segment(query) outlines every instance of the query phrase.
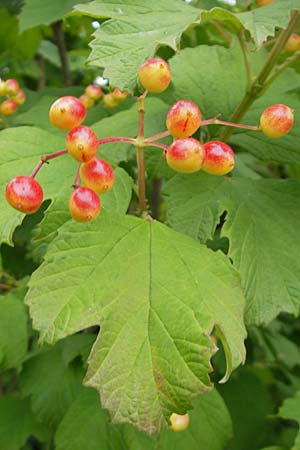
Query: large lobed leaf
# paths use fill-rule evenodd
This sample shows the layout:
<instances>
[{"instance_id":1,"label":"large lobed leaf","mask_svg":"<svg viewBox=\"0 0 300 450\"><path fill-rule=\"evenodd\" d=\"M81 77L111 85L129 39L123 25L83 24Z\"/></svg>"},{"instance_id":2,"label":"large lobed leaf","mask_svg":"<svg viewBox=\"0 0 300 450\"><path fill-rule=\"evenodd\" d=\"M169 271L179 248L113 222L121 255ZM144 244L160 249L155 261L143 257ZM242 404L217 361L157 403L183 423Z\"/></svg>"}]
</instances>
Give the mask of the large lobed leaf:
<instances>
[{"instance_id":1,"label":"large lobed leaf","mask_svg":"<svg viewBox=\"0 0 300 450\"><path fill-rule=\"evenodd\" d=\"M166 192L169 196L168 219L172 227L204 242L212 237L223 212L227 212L225 224L222 228L222 235L229 238L229 255L240 274L243 289L247 300L246 309L246 319L249 324L257 324L270 321L282 311L298 315L300 304L300 275L298 230L300 226L300 183L295 181L261 180L220 177L200 173L189 176L177 175L167 185Z\"/></svg>"},{"instance_id":2,"label":"large lobed leaf","mask_svg":"<svg viewBox=\"0 0 300 450\"><path fill-rule=\"evenodd\" d=\"M283 404L279 410L278 415L279 417L287 419L292 419L292 420L297 422L297 423L300 428L300 391L298 391L293 398L287 398L283 403ZM298 432L293 448L293 450L299 450L300 448L300 432Z\"/></svg>"},{"instance_id":3,"label":"large lobed leaf","mask_svg":"<svg viewBox=\"0 0 300 450\"><path fill-rule=\"evenodd\" d=\"M97 220L83 227L74 223L68 223L60 229L58 236L51 244L44 263L32 276L27 300L35 329L40 331L42 341L53 342L77 331L93 325L101 325L101 331L90 355L86 384L99 390L103 406L109 410L114 422L129 422L151 433L157 430L162 426L173 411L184 412L190 407L191 398L198 393L207 391L212 386L208 375L211 370L210 359L216 349L209 336L215 326L223 342L227 359L226 379L234 368L244 360L243 298L239 285L239 279L226 258L220 253L215 253L197 244L194 240L173 231L160 223L104 212Z\"/></svg>"}]
</instances>

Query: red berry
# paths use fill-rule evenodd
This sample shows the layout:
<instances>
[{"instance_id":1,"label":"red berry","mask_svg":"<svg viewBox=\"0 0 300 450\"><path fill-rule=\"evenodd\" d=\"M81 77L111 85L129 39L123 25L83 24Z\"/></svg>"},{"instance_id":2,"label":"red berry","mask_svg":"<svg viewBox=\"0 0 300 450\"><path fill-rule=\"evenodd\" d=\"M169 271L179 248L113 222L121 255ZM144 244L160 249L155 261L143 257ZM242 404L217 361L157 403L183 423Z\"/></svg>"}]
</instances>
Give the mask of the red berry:
<instances>
[{"instance_id":1,"label":"red berry","mask_svg":"<svg viewBox=\"0 0 300 450\"><path fill-rule=\"evenodd\" d=\"M292 33L289 38L285 45L285 50L292 53L300 50L300 37L298 34L294 33Z\"/></svg>"},{"instance_id":2,"label":"red berry","mask_svg":"<svg viewBox=\"0 0 300 450\"><path fill-rule=\"evenodd\" d=\"M269 4L273 2L273 0L258 0L258 4L259 6L263 6Z\"/></svg>"},{"instance_id":3,"label":"red berry","mask_svg":"<svg viewBox=\"0 0 300 450\"><path fill-rule=\"evenodd\" d=\"M166 124L168 130L172 136L177 137L188 137L195 133L200 126L201 120L202 115L200 110L196 104L190 101L186 100L182 100L175 103L170 109L167 115Z\"/></svg>"},{"instance_id":4,"label":"red berry","mask_svg":"<svg viewBox=\"0 0 300 450\"><path fill-rule=\"evenodd\" d=\"M52 124L57 127L64 130L72 128L81 124L85 118L86 114L86 110L84 106L81 101L77 98L72 96L65 96L58 99L51 105L49 113L49 117Z\"/></svg>"},{"instance_id":5,"label":"red berry","mask_svg":"<svg viewBox=\"0 0 300 450\"><path fill-rule=\"evenodd\" d=\"M103 92L101 88L99 86L91 84L86 87L85 92L92 100L96 100L100 98L103 94Z\"/></svg>"},{"instance_id":6,"label":"red berry","mask_svg":"<svg viewBox=\"0 0 300 450\"><path fill-rule=\"evenodd\" d=\"M127 91L122 91L118 88L115 88L113 92L112 93L113 98L118 101L124 101L128 94Z\"/></svg>"},{"instance_id":7,"label":"red berry","mask_svg":"<svg viewBox=\"0 0 300 450\"><path fill-rule=\"evenodd\" d=\"M183 415L178 415L180 414L173 413L170 417L170 423L171 421L170 429L176 432L184 431L188 426L190 421L189 414L187 413Z\"/></svg>"},{"instance_id":8,"label":"red berry","mask_svg":"<svg viewBox=\"0 0 300 450\"><path fill-rule=\"evenodd\" d=\"M43 200L43 191L40 185L34 178L27 176L17 176L8 183L6 187L6 198L9 204L14 208L26 214L32 214L38 210Z\"/></svg>"},{"instance_id":9,"label":"red berry","mask_svg":"<svg viewBox=\"0 0 300 450\"><path fill-rule=\"evenodd\" d=\"M19 105L25 104L24 103L26 99L26 96L23 90L21 89L19 89L16 94L16 95L12 97L12 101L13 100Z\"/></svg>"},{"instance_id":10,"label":"red berry","mask_svg":"<svg viewBox=\"0 0 300 450\"><path fill-rule=\"evenodd\" d=\"M80 171L80 175L83 182L86 186L90 188L99 193L104 193L109 191L113 187L114 181L114 172L111 166L105 161L99 158L95 157L86 163L81 165Z\"/></svg>"},{"instance_id":11,"label":"red berry","mask_svg":"<svg viewBox=\"0 0 300 450\"><path fill-rule=\"evenodd\" d=\"M8 116L14 114L17 109L18 105L15 100L10 99L6 99L8 100L4 100L0 105L0 114L2 114Z\"/></svg>"},{"instance_id":12,"label":"red berry","mask_svg":"<svg viewBox=\"0 0 300 450\"><path fill-rule=\"evenodd\" d=\"M70 213L73 219L79 222L85 222L93 220L96 218L100 211L101 205L100 200L97 194L92 190L86 187L77 187L74 191L70 197L69 202L69 207Z\"/></svg>"},{"instance_id":13,"label":"red berry","mask_svg":"<svg viewBox=\"0 0 300 450\"><path fill-rule=\"evenodd\" d=\"M90 109L94 104L94 100L91 98L85 93L79 97L79 99L82 103L86 109Z\"/></svg>"},{"instance_id":14,"label":"red berry","mask_svg":"<svg viewBox=\"0 0 300 450\"><path fill-rule=\"evenodd\" d=\"M235 161L234 152L230 146L220 141L210 141L203 145L205 153L204 161L202 167L204 171L210 174L219 175L224 175L228 173L233 169Z\"/></svg>"},{"instance_id":15,"label":"red berry","mask_svg":"<svg viewBox=\"0 0 300 450\"><path fill-rule=\"evenodd\" d=\"M89 127L85 126L77 126L68 132L66 138L66 146L69 154L76 160L82 162L86 162L95 156L98 149L98 138L96 134Z\"/></svg>"},{"instance_id":16,"label":"red berry","mask_svg":"<svg viewBox=\"0 0 300 450\"><path fill-rule=\"evenodd\" d=\"M291 129L293 125L294 117L293 110L287 106L282 104L276 104L267 108L262 114L260 118L260 127L264 134L272 138L278 138L283 136L288 133Z\"/></svg>"},{"instance_id":17,"label":"red berry","mask_svg":"<svg viewBox=\"0 0 300 450\"><path fill-rule=\"evenodd\" d=\"M109 94L105 94L103 98L103 102L105 105L106 106L110 108L114 108L116 107L118 103L116 99L114 97L112 93L107 93Z\"/></svg>"},{"instance_id":18,"label":"red berry","mask_svg":"<svg viewBox=\"0 0 300 450\"><path fill-rule=\"evenodd\" d=\"M195 139L191 138L184 138L175 140L167 150L166 155L166 159L169 166L174 170L178 172L189 173L195 172L201 169L204 158L204 151L203 147L200 142Z\"/></svg>"},{"instance_id":19,"label":"red berry","mask_svg":"<svg viewBox=\"0 0 300 450\"><path fill-rule=\"evenodd\" d=\"M146 61L139 67L138 72L139 80L143 87L151 93L160 93L164 91L168 86L171 80L171 73L169 65L167 62L160 58L151 58Z\"/></svg>"},{"instance_id":20,"label":"red berry","mask_svg":"<svg viewBox=\"0 0 300 450\"><path fill-rule=\"evenodd\" d=\"M16 94L19 89L19 84L17 80L13 79L10 79L6 80L7 91L8 95L16 95Z\"/></svg>"}]
</instances>

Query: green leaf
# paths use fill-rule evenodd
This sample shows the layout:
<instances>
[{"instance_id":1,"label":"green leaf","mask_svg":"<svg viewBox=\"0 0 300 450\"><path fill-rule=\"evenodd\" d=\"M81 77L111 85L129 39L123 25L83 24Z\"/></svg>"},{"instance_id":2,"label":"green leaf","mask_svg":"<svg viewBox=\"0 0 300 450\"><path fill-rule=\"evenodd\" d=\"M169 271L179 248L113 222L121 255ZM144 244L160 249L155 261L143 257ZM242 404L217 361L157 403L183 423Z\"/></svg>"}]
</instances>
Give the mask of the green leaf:
<instances>
[{"instance_id":1,"label":"green leaf","mask_svg":"<svg viewBox=\"0 0 300 450\"><path fill-rule=\"evenodd\" d=\"M45 431L42 425L37 422L30 408L29 400L11 396L4 396L0 398L0 448L4 450L20 450L30 436L34 436L41 440L44 438Z\"/></svg>"},{"instance_id":2,"label":"green leaf","mask_svg":"<svg viewBox=\"0 0 300 450\"><path fill-rule=\"evenodd\" d=\"M81 362L74 360L87 345L91 346L91 336L81 334L80 337L74 336L70 337L66 340L59 343L54 347L44 349L39 353L30 357L24 365L21 375L21 390L24 396L30 396L32 409L36 416L43 422L52 427L57 426L71 404L81 391L81 386L84 370Z\"/></svg>"},{"instance_id":3,"label":"green leaf","mask_svg":"<svg viewBox=\"0 0 300 450\"><path fill-rule=\"evenodd\" d=\"M27 352L27 342L28 340L27 325L28 318L26 308L23 301L26 291L26 287L19 287L6 295L0 297L0 368L2 371L13 368L18 368Z\"/></svg>"},{"instance_id":4,"label":"green leaf","mask_svg":"<svg viewBox=\"0 0 300 450\"><path fill-rule=\"evenodd\" d=\"M169 196L168 221L172 227L204 242L213 236L221 214L227 212L225 224L222 228L221 236L228 237L230 242L229 255L241 276L242 288L247 299L246 316L248 324L258 324L270 321L282 311L298 315L300 302L300 268L298 262L299 249L297 235L300 224L300 183L294 181L260 180L219 177L199 173L192 175L178 175L172 178L166 187L166 192Z\"/></svg>"},{"instance_id":5,"label":"green leaf","mask_svg":"<svg viewBox=\"0 0 300 450\"><path fill-rule=\"evenodd\" d=\"M40 0L26 0L26 1L19 16L19 22L21 31L41 25L48 25L61 19L62 19L64 15L70 11L77 2L77 0L65 0L62 2L59 0L44 1L42 7L41 6Z\"/></svg>"},{"instance_id":6,"label":"green leaf","mask_svg":"<svg viewBox=\"0 0 300 450\"><path fill-rule=\"evenodd\" d=\"M280 408L278 414L279 417L287 419L291 419L297 422L299 428L300 426L300 391L298 391L293 398L289 398L284 401L283 404ZM293 450L299 450L300 448L300 432L298 432L293 448Z\"/></svg>"},{"instance_id":7,"label":"green leaf","mask_svg":"<svg viewBox=\"0 0 300 450\"><path fill-rule=\"evenodd\" d=\"M176 51L179 47L180 36L192 24L198 22L199 16L199 10L181 1L167 0L148 3L143 0L137 0L129 2L125 0L113 0L103 1L99 0L85 5L77 5L75 10L83 14L91 15L96 18L112 18L102 24L100 28L94 34L94 39L91 44L92 51L88 60L90 64L100 67L104 67L104 76L109 78L111 85L117 85L121 89L133 91L137 83L137 69L147 59L153 55L160 46L166 45Z\"/></svg>"},{"instance_id":8,"label":"green leaf","mask_svg":"<svg viewBox=\"0 0 300 450\"><path fill-rule=\"evenodd\" d=\"M74 401L58 428L55 438L56 446L55 450L81 450L86 446L91 450L117 450L121 449L126 450L167 450L171 448L178 450L213 450L223 450L225 445L231 436L231 420L223 400L216 390L202 396L194 402L194 408L190 414L190 424L187 430L181 433L175 433L171 431L164 431L157 442L158 436L150 437L128 425L110 425L107 412L100 408L99 398L94 390L85 389L79 397ZM81 433L76 432L80 427Z\"/></svg>"},{"instance_id":9,"label":"green leaf","mask_svg":"<svg viewBox=\"0 0 300 450\"><path fill-rule=\"evenodd\" d=\"M43 265L32 276L27 300L35 328L39 330L43 341L53 342L86 327L101 324L101 332L93 348L85 384L96 387L100 392L103 406L109 409L114 422L129 422L149 432L157 431L173 411L183 412L190 407L191 396L210 388L211 384L208 375L211 370L210 359L215 350L209 336L214 326L218 327L227 355L227 372L224 379L228 377L232 369L244 360L243 297L240 290L238 277L226 258L220 253L214 253L189 238L175 232L160 223L103 212L98 219L83 228L74 223L68 223L61 228L56 239L51 243Z\"/></svg>"}]
</instances>

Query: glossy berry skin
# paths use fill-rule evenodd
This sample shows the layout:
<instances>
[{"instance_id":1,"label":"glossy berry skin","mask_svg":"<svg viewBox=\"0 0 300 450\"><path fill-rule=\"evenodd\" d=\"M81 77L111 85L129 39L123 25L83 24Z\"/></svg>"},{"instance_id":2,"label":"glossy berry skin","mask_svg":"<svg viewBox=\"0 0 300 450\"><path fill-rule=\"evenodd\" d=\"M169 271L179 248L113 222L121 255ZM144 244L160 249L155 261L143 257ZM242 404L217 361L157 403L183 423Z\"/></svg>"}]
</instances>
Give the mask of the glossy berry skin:
<instances>
[{"instance_id":1,"label":"glossy berry skin","mask_svg":"<svg viewBox=\"0 0 300 450\"><path fill-rule=\"evenodd\" d=\"M17 109L18 105L15 100L10 99L6 99L8 100L4 100L0 105L0 114L7 116L9 116L15 113Z\"/></svg>"},{"instance_id":2,"label":"glossy berry skin","mask_svg":"<svg viewBox=\"0 0 300 450\"><path fill-rule=\"evenodd\" d=\"M273 2L273 0L258 0L258 4L259 6L263 6L269 4Z\"/></svg>"},{"instance_id":3,"label":"glossy berry skin","mask_svg":"<svg viewBox=\"0 0 300 450\"><path fill-rule=\"evenodd\" d=\"M170 429L176 432L180 432L186 430L189 425L190 420L188 412L187 414L181 415L174 413L170 416L170 423L171 421Z\"/></svg>"},{"instance_id":4,"label":"glossy berry skin","mask_svg":"<svg viewBox=\"0 0 300 450\"><path fill-rule=\"evenodd\" d=\"M103 103L109 108L114 108L116 107L118 103L116 99L114 97L112 93L108 93L103 96Z\"/></svg>"},{"instance_id":5,"label":"glossy berry skin","mask_svg":"<svg viewBox=\"0 0 300 450\"><path fill-rule=\"evenodd\" d=\"M105 161L99 158L95 157L86 163L81 165L80 170L80 176L85 186L89 187L98 193L103 193L107 192L112 189L114 182L114 172L111 166Z\"/></svg>"},{"instance_id":6,"label":"glossy berry skin","mask_svg":"<svg viewBox=\"0 0 300 450\"><path fill-rule=\"evenodd\" d=\"M292 33L289 38L285 45L285 51L293 53L300 50L300 37L298 34L294 33Z\"/></svg>"},{"instance_id":7,"label":"glossy berry skin","mask_svg":"<svg viewBox=\"0 0 300 450\"><path fill-rule=\"evenodd\" d=\"M79 97L79 99L82 103L86 109L89 109L93 107L94 105L94 100L91 98L85 93Z\"/></svg>"},{"instance_id":8,"label":"glossy berry skin","mask_svg":"<svg viewBox=\"0 0 300 450\"><path fill-rule=\"evenodd\" d=\"M19 89L19 83L14 79L10 79L6 80L7 91L8 95L16 95Z\"/></svg>"},{"instance_id":9,"label":"glossy berry skin","mask_svg":"<svg viewBox=\"0 0 300 450\"><path fill-rule=\"evenodd\" d=\"M25 92L21 89L19 89L16 94L16 95L12 97L12 101L13 100L19 105L21 105L25 103L26 97Z\"/></svg>"},{"instance_id":10,"label":"glossy berry skin","mask_svg":"<svg viewBox=\"0 0 300 450\"><path fill-rule=\"evenodd\" d=\"M87 187L77 187L74 191L70 197L69 202L69 210L71 215L73 219L79 222L86 222L94 220L98 215L100 211L101 205L100 200L97 194L92 190Z\"/></svg>"},{"instance_id":11,"label":"glossy berry skin","mask_svg":"<svg viewBox=\"0 0 300 450\"><path fill-rule=\"evenodd\" d=\"M192 173L198 171L202 166L204 158L204 151L203 147L200 142L195 139L191 138L183 138L175 140L167 150L166 155L166 160L168 165L174 170L178 172L187 173Z\"/></svg>"},{"instance_id":12,"label":"glossy berry skin","mask_svg":"<svg viewBox=\"0 0 300 450\"><path fill-rule=\"evenodd\" d=\"M122 91L118 88L115 88L113 92L112 93L113 98L119 102L125 100L128 94L127 91Z\"/></svg>"},{"instance_id":13,"label":"glossy berry skin","mask_svg":"<svg viewBox=\"0 0 300 450\"><path fill-rule=\"evenodd\" d=\"M177 137L188 137L195 133L200 126L201 120L202 115L200 110L196 104L190 101L186 100L182 100L175 103L170 109L167 115L166 124L168 130L172 136Z\"/></svg>"},{"instance_id":14,"label":"glossy berry skin","mask_svg":"<svg viewBox=\"0 0 300 450\"><path fill-rule=\"evenodd\" d=\"M272 138L279 138L283 136L289 132L293 126L294 116L293 110L287 106L283 104L276 104L267 108L262 114L260 118L260 127L264 134Z\"/></svg>"},{"instance_id":15,"label":"glossy berry skin","mask_svg":"<svg viewBox=\"0 0 300 450\"><path fill-rule=\"evenodd\" d=\"M28 214L32 214L38 210L43 200L43 191L40 185L34 178L27 176L17 176L8 183L6 187L6 198L9 204L14 208L23 213Z\"/></svg>"},{"instance_id":16,"label":"glossy berry skin","mask_svg":"<svg viewBox=\"0 0 300 450\"><path fill-rule=\"evenodd\" d=\"M49 118L52 124L58 128L66 130L77 126L81 124L85 118L86 114L86 110L84 106L81 101L77 98L72 96L65 96L58 99L51 105L49 113Z\"/></svg>"},{"instance_id":17,"label":"glossy berry skin","mask_svg":"<svg viewBox=\"0 0 300 450\"><path fill-rule=\"evenodd\" d=\"M143 87L151 93L160 93L166 90L171 80L171 73L169 65L167 62L160 58L151 58L146 61L139 67L138 72L139 80Z\"/></svg>"},{"instance_id":18,"label":"glossy berry skin","mask_svg":"<svg viewBox=\"0 0 300 450\"><path fill-rule=\"evenodd\" d=\"M202 167L203 171L215 175L224 175L230 172L234 168L235 160L234 152L230 146L220 141L210 141L203 145L205 153L204 161Z\"/></svg>"},{"instance_id":19,"label":"glossy berry skin","mask_svg":"<svg viewBox=\"0 0 300 450\"><path fill-rule=\"evenodd\" d=\"M7 95L8 91L7 86L5 81L1 80L0 81L0 97L3 96Z\"/></svg>"},{"instance_id":20,"label":"glossy berry skin","mask_svg":"<svg viewBox=\"0 0 300 450\"><path fill-rule=\"evenodd\" d=\"M86 162L94 157L98 149L98 140L97 136L89 127L85 126L77 126L68 132L66 138L66 147L70 155L76 160L82 162Z\"/></svg>"},{"instance_id":21,"label":"glossy berry skin","mask_svg":"<svg viewBox=\"0 0 300 450\"><path fill-rule=\"evenodd\" d=\"M85 92L92 100L96 100L100 98L103 94L103 92L102 90L99 86L95 85L91 85L93 84L86 86Z\"/></svg>"}]
</instances>

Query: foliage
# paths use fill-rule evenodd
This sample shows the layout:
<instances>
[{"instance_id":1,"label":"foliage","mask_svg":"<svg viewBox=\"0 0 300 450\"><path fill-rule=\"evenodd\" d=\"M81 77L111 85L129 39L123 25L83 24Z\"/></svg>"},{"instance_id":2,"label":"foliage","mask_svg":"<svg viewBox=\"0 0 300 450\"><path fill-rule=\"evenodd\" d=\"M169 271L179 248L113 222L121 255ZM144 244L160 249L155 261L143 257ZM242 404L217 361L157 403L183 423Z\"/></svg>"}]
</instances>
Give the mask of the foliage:
<instances>
[{"instance_id":1,"label":"foliage","mask_svg":"<svg viewBox=\"0 0 300 450\"><path fill-rule=\"evenodd\" d=\"M0 118L0 175L2 190L0 198L0 448L7 450L166 450L284 450L300 448L299 425L300 359L299 336L300 274L298 230L300 226L299 73L299 52L292 55L283 49L290 32L300 32L299 0L275 0L260 8L255 0L238 0L233 7L224 1L140 0L49 1L28 0L0 1L0 78L16 78L26 93L26 102L11 116ZM127 98L112 109L101 100L88 111L85 123L102 139L127 136L130 140L100 144L98 155L113 166L116 180L113 189L101 197L102 209L96 221L81 224L71 220L67 204L77 165L67 154L44 164L37 177L44 190L44 202L37 213L27 216L7 205L4 192L6 183L17 175L30 175L40 158L65 148L65 132L54 128L48 118L49 106L61 95L82 96L87 85L100 81L105 95L117 88L128 91ZM206 173L176 174L166 164L163 149L173 141L166 133L145 148L147 203L141 207L139 152L131 144L142 135L137 119L145 105L145 139L165 131L166 114L173 103L184 98L199 105L205 124L192 136L204 143L213 139L228 141L235 153L236 165L229 175L217 177ZM145 97L136 72L145 60L157 56L169 61L173 79L165 93ZM295 123L289 135L272 140L257 129L262 111L270 105L282 102L295 110ZM170 415L190 413L190 427L179 434L168 429ZM248 129L223 127L220 120L248 124Z\"/></svg>"}]
</instances>

